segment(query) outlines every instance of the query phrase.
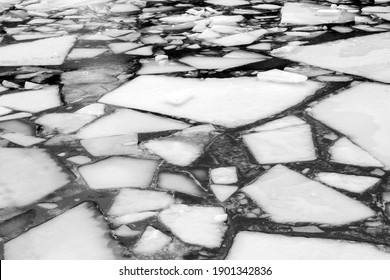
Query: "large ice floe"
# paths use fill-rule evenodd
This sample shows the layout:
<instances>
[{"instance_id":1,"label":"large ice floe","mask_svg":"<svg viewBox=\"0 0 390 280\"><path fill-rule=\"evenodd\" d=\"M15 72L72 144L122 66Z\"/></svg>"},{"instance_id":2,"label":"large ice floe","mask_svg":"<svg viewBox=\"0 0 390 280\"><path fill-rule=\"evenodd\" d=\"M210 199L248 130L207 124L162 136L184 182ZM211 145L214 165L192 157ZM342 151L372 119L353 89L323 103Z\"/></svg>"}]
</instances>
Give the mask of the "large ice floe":
<instances>
[{"instance_id":1,"label":"large ice floe","mask_svg":"<svg viewBox=\"0 0 390 280\"><path fill-rule=\"evenodd\" d=\"M83 259L88 260L102 260L117 259L118 255L114 252L120 247L115 242L107 237L109 229L102 217L90 203L84 203L46 222L31 229L19 236L4 245L4 258L10 260L14 259L39 260L79 260Z\"/></svg>"},{"instance_id":2,"label":"large ice floe","mask_svg":"<svg viewBox=\"0 0 390 280\"><path fill-rule=\"evenodd\" d=\"M76 40L76 36L62 36L64 37L49 38L30 42L13 44L2 47L0 47L0 66L11 66L34 65L61 65L64 61L70 50L73 46Z\"/></svg>"},{"instance_id":3,"label":"large ice floe","mask_svg":"<svg viewBox=\"0 0 390 280\"><path fill-rule=\"evenodd\" d=\"M308 238L304 237L288 236L277 234L271 234L256 232L242 231L237 234L233 242L233 244L226 258L229 260L316 260L350 260L357 259L361 260L386 259L390 259L390 254L377 248L373 245L366 243L352 242L318 238Z\"/></svg>"},{"instance_id":4,"label":"large ice floe","mask_svg":"<svg viewBox=\"0 0 390 280\"><path fill-rule=\"evenodd\" d=\"M390 113L388 109L390 105L390 86L377 83L361 83L321 101L318 105L314 106L310 112L314 117L329 126L348 136L351 140L384 164L388 168L390 168L390 149L388 143L388 138L390 135L390 128L388 124Z\"/></svg>"},{"instance_id":5,"label":"large ice floe","mask_svg":"<svg viewBox=\"0 0 390 280\"><path fill-rule=\"evenodd\" d=\"M248 195L261 207L270 215L271 220L281 223L289 223L306 222L336 225L340 225L366 219L375 215L375 212L363 203L344 195L337 191L327 187L281 165L277 165L269 170L263 175L259 177L256 181L240 190Z\"/></svg>"},{"instance_id":6,"label":"large ice floe","mask_svg":"<svg viewBox=\"0 0 390 280\"><path fill-rule=\"evenodd\" d=\"M390 68L386 66L390 63L390 50L388 47L390 43L390 32L386 32L364 36L356 37L323 43L322 44L303 46L297 46L291 49L291 52L283 52L276 49L273 53L274 55L316 66L341 72L365 77L373 80L390 83Z\"/></svg>"},{"instance_id":7,"label":"large ice floe","mask_svg":"<svg viewBox=\"0 0 390 280\"><path fill-rule=\"evenodd\" d=\"M254 78L227 78L223 79L209 78L204 80L150 75L138 77L102 97L99 102L130 108L150 111L162 114L230 127L244 125L280 112L303 101L307 97L313 95L323 84L309 81L298 84L286 84L262 82ZM180 104L171 101L186 97Z\"/></svg>"},{"instance_id":8,"label":"large ice floe","mask_svg":"<svg viewBox=\"0 0 390 280\"><path fill-rule=\"evenodd\" d=\"M21 207L34 202L44 197L65 185L69 182L69 178L67 174L62 171L60 166L54 161L46 151L42 149L14 148L0 148L0 167L1 171L0 176L0 208Z\"/></svg>"}]
</instances>

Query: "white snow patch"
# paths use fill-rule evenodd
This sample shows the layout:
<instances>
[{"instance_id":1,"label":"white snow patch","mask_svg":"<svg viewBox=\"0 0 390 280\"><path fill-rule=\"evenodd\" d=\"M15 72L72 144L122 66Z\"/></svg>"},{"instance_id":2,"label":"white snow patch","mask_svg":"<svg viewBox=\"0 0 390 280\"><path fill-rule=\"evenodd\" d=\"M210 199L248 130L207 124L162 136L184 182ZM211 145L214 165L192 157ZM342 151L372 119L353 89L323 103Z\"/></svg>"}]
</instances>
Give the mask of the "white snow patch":
<instances>
[{"instance_id":1,"label":"white snow patch","mask_svg":"<svg viewBox=\"0 0 390 280\"><path fill-rule=\"evenodd\" d=\"M283 223L309 222L336 225L340 225L366 219L375 215L375 212L360 202L344 195L315 181L310 180L304 176L281 165L277 165L258 178L255 182L241 189L245 193L249 195L254 201L268 213L273 221Z\"/></svg>"}]
</instances>

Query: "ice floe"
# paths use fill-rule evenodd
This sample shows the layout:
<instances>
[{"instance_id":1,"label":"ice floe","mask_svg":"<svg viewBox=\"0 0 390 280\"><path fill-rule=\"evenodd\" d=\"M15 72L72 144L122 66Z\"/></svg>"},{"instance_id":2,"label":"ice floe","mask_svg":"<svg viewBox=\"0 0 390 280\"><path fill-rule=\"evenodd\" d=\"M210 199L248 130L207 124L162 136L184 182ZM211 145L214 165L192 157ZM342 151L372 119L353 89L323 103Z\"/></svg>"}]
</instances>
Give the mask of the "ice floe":
<instances>
[{"instance_id":1,"label":"ice floe","mask_svg":"<svg viewBox=\"0 0 390 280\"><path fill-rule=\"evenodd\" d=\"M277 165L269 170L263 175L259 177L256 181L241 189L245 193L249 195L254 201L268 213L273 221L283 223L288 223L307 222L336 225L340 225L366 219L375 215L374 211L360 202L344 195L337 191L327 187L281 165Z\"/></svg>"},{"instance_id":2,"label":"ice floe","mask_svg":"<svg viewBox=\"0 0 390 280\"><path fill-rule=\"evenodd\" d=\"M119 194L115 197L114 202L108 212L108 214L111 218L114 224L120 225L121 224L126 224L155 216L160 210L168 208L172 204L174 203L174 198L166 192L163 192L147 190L131 189L124 188L120 190Z\"/></svg>"},{"instance_id":3,"label":"ice floe","mask_svg":"<svg viewBox=\"0 0 390 280\"><path fill-rule=\"evenodd\" d=\"M34 113L40 112L48 109L60 106L61 102L59 94L59 90L58 86L49 86L42 89L37 90L21 91L0 96L0 106L7 107L16 110L25 111L29 112Z\"/></svg>"},{"instance_id":4,"label":"ice floe","mask_svg":"<svg viewBox=\"0 0 390 280\"><path fill-rule=\"evenodd\" d=\"M259 132L247 134L243 135L243 140L259 163L264 164L283 163L315 160L317 158L315 148L312 137L310 125L304 124L302 125L290 126L272 130L261 130L261 126L254 130L260 130Z\"/></svg>"},{"instance_id":5,"label":"ice floe","mask_svg":"<svg viewBox=\"0 0 390 280\"><path fill-rule=\"evenodd\" d=\"M150 111L178 117L182 117L229 127L235 127L256 121L284 110L302 101L307 97L312 95L323 85L315 82L309 81L298 84L284 84L263 82L253 78L227 78L223 79L209 78L205 80L148 75L138 77L106 95L99 100L103 103ZM190 97L182 104L176 105L166 101L183 97Z\"/></svg>"},{"instance_id":6,"label":"ice floe","mask_svg":"<svg viewBox=\"0 0 390 280\"><path fill-rule=\"evenodd\" d=\"M109 136L128 135L134 135L138 133L155 132L160 131L177 130L185 128L190 125L182 122L149 114L127 109L118 109L112 114L97 120L84 128L77 134L80 139L96 138Z\"/></svg>"},{"instance_id":7,"label":"ice floe","mask_svg":"<svg viewBox=\"0 0 390 280\"><path fill-rule=\"evenodd\" d=\"M146 255L153 254L161 250L162 249L172 241L172 238L168 236L160 231L150 226L146 228L141 237L137 242L132 250L134 253L142 255Z\"/></svg>"},{"instance_id":8,"label":"ice floe","mask_svg":"<svg viewBox=\"0 0 390 280\"><path fill-rule=\"evenodd\" d=\"M322 172L317 174L316 179L321 182L330 186L341 189L356 193L361 193L369 189L379 182L380 179L373 177L365 176L361 176L342 174L327 172Z\"/></svg>"},{"instance_id":9,"label":"ice floe","mask_svg":"<svg viewBox=\"0 0 390 280\"><path fill-rule=\"evenodd\" d=\"M264 60L264 58L238 58L220 57L198 56L187 56L180 59L179 61L186 64L190 65L198 69L226 69L238 67L249 64L258 62Z\"/></svg>"},{"instance_id":10,"label":"ice floe","mask_svg":"<svg viewBox=\"0 0 390 280\"><path fill-rule=\"evenodd\" d=\"M15 132L11 132L9 133L0 133L0 138L2 138L24 147L31 146L46 141L46 139L44 138L35 137Z\"/></svg>"},{"instance_id":11,"label":"ice floe","mask_svg":"<svg viewBox=\"0 0 390 280\"><path fill-rule=\"evenodd\" d=\"M76 48L72 50L67 57L67 59L72 60L85 59L89 58L93 58L102 54L108 51L108 49L100 48Z\"/></svg>"},{"instance_id":12,"label":"ice floe","mask_svg":"<svg viewBox=\"0 0 390 280\"><path fill-rule=\"evenodd\" d=\"M102 260L117 259L118 257L115 253L115 249L120 247L107 237L108 228L103 219L88 203L84 203L40 225L33 228L12 240L8 242L4 246L4 258L10 260L14 259L39 260L77 260L81 259L90 260Z\"/></svg>"},{"instance_id":13,"label":"ice floe","mask_svg":"<svg viewBox=\"0 0 390 280\"><path fill-rule=\"evenodd\" d=\"M204 196L205 193L200 186L200 184L193 179L187 175L180 173L180 174L164 172L160 172L158 179L158 186L163 189L167 190L171 190L196 196Z\"/></svg>"},{"instance_id":14,"label":"ice floe","mask_svg":"<svg viewBox=\"0 0 390 280\"><path fill-rule=\"evenodd\" d=\"M329 148L329 152L331 155L331 160L335 162L352 165L363 166L368 167L372 166L373 167L384 167L382 163L381 163L368 153L353 143L349 140L344 137L338 140Z\"/></svg>"},{"instance_id":15,"label":"ice floe","mask_svg":"<svg viewBox=\"0 0 390 280\"><path fill-rule=\"evenodd\" d=\"M0 47L0 66L12 66L35 65L61 65L64 61L66 57L76 40L76 36L63 36L61 37L51 38L33 41L34 42L19 43Z\"/></svg>"},{"instance_id":16,"label":"ice floe","mask_svg":"<svg viewBox=\"0 0 390 280\"><path fill-rule=\"evenodd\" d=\"M213 39L213 43L224 46L236 46L247 45L251 44L263 36L267 33L267 30L263 29L259 29L261 30L257 30L244 33L237 34L226 36L225 37L214 40Z\"/></svg>"},{"instance_id":17,"label":"ice floe","mask_svg":"<svg viewBox=\"0 0 390 280\"><path fill-rule=\"evenodd\" d=\"M186 72L196 70L196 68L183 64L171 61L159 61L149 60L145 60L141 62L143 63L141 68L138 72L139 75L169 73L182 72Z\"/></svg>"},{"instance_id":18,"label":"ice floe","mask_svg":"<svg viewBox=\"0 0 390 280\"><path fill-rule=\"evenodd\" d=\"M312 65L354 75L362 76L371 79L387 83L390 83L390 68L386 67L390 62L390 50L388 46L390 43L390 31L382 33L334 41L315 45L305 46L297 46L290 52L284 54L275 52L274 55L281 56L294 61L303 62Z\"/></svg>"},{"instance_id":19,"label":"ice floe","mask_svg":"<svg viewBox=\"0 0 390 280\"><path fill-rule=\"evenodd\" d=\"M84 139L80 141L81 144L91 155L96 156L123 155L136 155L138 152L138 147L137 143L139 138L134 134L129 135L107 136L108 137L90 138Z\"/></svg>"},{"instance_id":20,"label":"ice floe","mask_svg":"<svg viewBox=\"0 0 390 280\"><path fill-rule=\"evenodd\" d=\"M257 74L257 78L261 81L277 82L284 83L299 83L303 82L307 80L307 77L303 75L295 73L288 72L276 69L272 69L267 71L261 72Z\"/></svg>"},{"instance_id":21,"label":"ice floe","mask_svg":"<svg viewBox=\"0 0 390 280\"><path fill-rule=\"evenodd\" d=\"M91 159L89 157L80 155L78 156L74 156L67 158L67 160L77 164L83 165L84 164L91 162Z\"/></svg>"},{"instance_id":22,"label":"ice floe","mask_svg":"<svg viewBox=\"0 0 390 280\"><path fill-rule=\"evenodd\" d=\"M214 184L210 185L210 187L213 192L218 200L221 202L223 202L227 200L230 196L238 190L238 188L237 186L227 185L219 185Z\"/></svg>"},{"instance_id":23,"label":"ice floe","mask_svg":"<svg viewBox=\"0 0 390 280\"><path fill-rule=\"evenodd\" d=\"M387 141L390 134L390 128L387 123L390 117L390 113L387 107L390 106L390 86L377 83L362 83L343 91L322 101L317 105L312 108L311 113L314 117L349 137L354 142L381 162L388 168L390 168L390 148Z\"/></svg>"},{"instance_id":24,"label":"ice floe","mask_svg":"<svg viewBox=\"0 0 390 280\"><path fill-rule=\"evenodd\" d=\"M160 161L142 159L118 157L110 157L112 158L105 159L89 165L85 165L79 168L79 172L90 188L95 189L106 189L113 188L132 187L145 188L149 186Z\"/></svg>"},{"instance_id":25,"label":"ice floe","mask_svg":"<svg viewBox=\"0 0 390 280\"><path fill-rule=\"evenodd\" d=\"M160 213L159 218L163 224L169 228L171 232L183 241L191 244L203 246L209 248L219 247L222 242L224 234L227 228L224 222L227 218L224 209L219 207L189 206L181 204L173 205Z\"/></svg>"},{"instance_id":26,"label":"ice floe","mask_svg":"<svg viewBox=\"0 0 390 280\"><path fill-rule=\"evenodd\" d=\"M257 232L242 231L237 234L233 242L233 244L226 258L229 260L357 260L390 259L390 254L382 251L373 245L366 243L317 238L309 238Z\"/></svg>"},{"instance_id":27,"label":"ice floe","mask_svg":"<svg viewBox=\"0 0 390 280\"><path fill-rule=\"evenodd\" d=\"M60 167L49 155L45 150L41 149L17 148L0 148L0 168L2 171L0 174L0 181L2 182L0 186L0 208L17 207L25 206L38 200L67 184L69 181L68 175L63 172Z\"/></svg>"},{"instance_id":28,"label":"ice floe","mask_svg":"<svg viewBox=\"0 0 390 280\"><path fill-rule=\"evenodd\" d=\"M234 167L223 167L215 168L210 170L210 176L212 181L216 184L232 184L237 182L238 180L236 167L232 166Z\"/></svg>"}]
</instances>

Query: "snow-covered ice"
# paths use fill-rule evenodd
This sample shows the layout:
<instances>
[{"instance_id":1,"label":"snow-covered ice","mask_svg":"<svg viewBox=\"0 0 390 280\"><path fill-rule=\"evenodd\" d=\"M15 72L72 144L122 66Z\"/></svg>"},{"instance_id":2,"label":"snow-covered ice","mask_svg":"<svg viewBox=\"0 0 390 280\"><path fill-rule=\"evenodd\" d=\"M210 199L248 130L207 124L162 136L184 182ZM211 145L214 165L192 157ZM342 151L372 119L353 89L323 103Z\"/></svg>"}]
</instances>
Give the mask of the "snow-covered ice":
<instances>
[{"instance_id":1,"label":"snow-covered ice","mask_svg":"<svg viewBox=\"0 0 390 280\"><path fill-rule=\"evenodd\" d=\"M327 172L322 172L316 175L317 180L323 183L333 187L346 190L352 192L357 193L361 193L369 189L379 182L381 180L375 177L363 176L358 176L354 175L342 174Z\"/></svg>"},{"instance_id":2,"label":"snow-covered ice","mask_svg":"<svg viewBox=\"0 0 390 280\"><path fill-rule=\"evenodd\" d=\"M174 173L160 172L158 179L158 186L163 189L171 190L196 196L204 196L205 194L201 187L200 187L199 183L189 176L184 174L178 174Z\"/></svg>"},{"instance_id":3,"label":"snow-covered ice","mask_svg":"<svg viewBox=\"0 0 390 280\"><path fill-rule=\"evenodd\" d=\"M248 195L261 207L268 213L273 221L281 223L288 223L307 222L336 225L340 225L366 219L375 215L375 212L361 202L346 196L337 191L327 187L300 174L282 165L277 165L269 170L254 182L240 190Z\"/></svg>"}]
</instances>

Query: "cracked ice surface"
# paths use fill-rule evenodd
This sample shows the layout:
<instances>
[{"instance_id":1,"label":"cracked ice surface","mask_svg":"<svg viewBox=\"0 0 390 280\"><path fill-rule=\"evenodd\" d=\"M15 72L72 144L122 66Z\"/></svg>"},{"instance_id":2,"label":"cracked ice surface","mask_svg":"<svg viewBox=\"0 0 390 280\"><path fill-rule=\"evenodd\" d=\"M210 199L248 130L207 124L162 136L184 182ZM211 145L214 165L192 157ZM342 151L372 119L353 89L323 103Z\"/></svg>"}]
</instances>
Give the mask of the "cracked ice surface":
<instances>
[{"instance_id":1,"label":"cracked ice surface","mask_svg":"<svg viewBox=\"0 0 390 280\"><path fill-rule=\"evenodd\" d=\"M308 222L340 225L369 218L373 216L375 212L360 202L350 198L317 182L311 180L300 174L281 165L277 165L261 176L253 183L243 188L242 191L247 194L269 214L271 219L277 222L284 223Z\"/></svg>"},{"instance_id":2,"label":"cracked ice surface","mask_svg":"<svg viewBox=\"0 0 390 280\"><path fill-rule=\"evenodd\" d=\"M202 122L206 122L229 127L234 127L247 124L279 112L297 104L315 93L322 85L318 83L310 81L296 85L262 82L252 78L245 78L207 79L203 80L156 76L151 75L138 77L117 89L105 95L99 102L136 109L145 110L177 117L187 118ZM192 97L179 106L170 103L169 100L184 95Z\"/></svg>"}]
</instances>

